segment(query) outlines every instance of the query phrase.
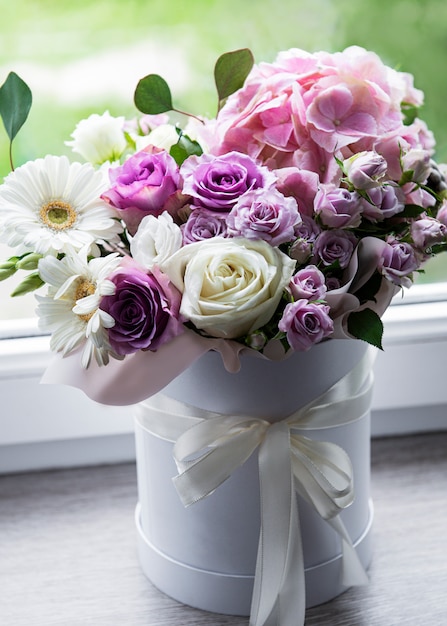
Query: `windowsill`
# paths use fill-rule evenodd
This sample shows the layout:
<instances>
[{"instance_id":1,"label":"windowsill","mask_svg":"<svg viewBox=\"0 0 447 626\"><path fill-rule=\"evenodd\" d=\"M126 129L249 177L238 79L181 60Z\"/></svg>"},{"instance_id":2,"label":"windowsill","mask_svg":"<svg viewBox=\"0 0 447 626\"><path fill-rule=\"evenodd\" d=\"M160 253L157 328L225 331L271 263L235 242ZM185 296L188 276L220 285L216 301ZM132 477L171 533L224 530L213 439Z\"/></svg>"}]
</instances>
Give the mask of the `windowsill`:
<instances>
[{"instance_id":1,"label":"windowsill","mask_svg":"<svg viewBox=\"0 0 447 626\"><path fill-rule=\"evenodd\" d=\"M248 626L248 618L207 613L180 604L158 591L145 577L137 559L134 509L138 498L134 464L0 477L0 490L2 494L2 514L0 518L0 551L2 555L0 621L5 624L98 624L136 626L187 626ZM447 612L446 577L446 533L447 514L445 487L447 434L375 440L372 445L372 494L374 506L373 560L369 572L369 584L352 589L328 603L309 609L306 613L306 625L367 626L422 624L444 624Z\"/></svg>"},{"instance_id":2,"label":"windowsill","mask_svg":"<svg viewBox=\"0 0 447 626\"><path fill-rule=\"evenodd\" d=\"M63 386L40 386L39 381L52 356L49 349L49 336L39 336L35 322L30 326L28 321L19 321L10 330L10 336L0 341L0 391L4 408L0 416L0 473L46 468L130 461L134 459L132 407L107 407L93 402L77 389ZM424 303L424 289L414 288L415 292L404 306L398 300L385 314L384 352L378 354L375 367L372 431L373 436L404 434L447 429L447 387L445 383L445 356L447 352L447 299Z\"/></svg>"}]
</instances>

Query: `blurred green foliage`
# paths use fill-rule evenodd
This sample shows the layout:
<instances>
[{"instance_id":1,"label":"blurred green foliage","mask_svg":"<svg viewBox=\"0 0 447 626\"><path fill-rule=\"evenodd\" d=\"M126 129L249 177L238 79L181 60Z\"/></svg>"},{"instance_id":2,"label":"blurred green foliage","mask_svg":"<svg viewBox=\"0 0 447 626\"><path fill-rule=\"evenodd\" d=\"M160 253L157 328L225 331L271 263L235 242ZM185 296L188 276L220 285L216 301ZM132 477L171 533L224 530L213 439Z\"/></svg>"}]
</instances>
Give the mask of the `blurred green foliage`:
<instances>
[{"instance_id":1,"label":"blurred green foliage","mask_svg":"<svg viewBox=\"0 0 447 626\"><path fill-rule=\"evenodd\" d=\"M107 109L114 115L134 116L133 93L138 78L155 70L162 74L167 62L171 61L171 77L167 77L177 106L195 113L214 116L217 104L212 74L216 58L224 52L243 47L250 47L257 61L272 61L279 50L296 47L313 51L322 49L334 52L354 43L377 52L387 64L414 75L416 86L425 92L426 102L421 115L436 135L438 161L447 161L447 126L445 122L447 42L447 3L443 0L347 0L213 0L125 0L79 0L75 3L61 3L56 0L17 0L13 3L0 0L0 82L4 81L10 70L17 72L32 88L34 100L29 119L16 140L13 151L15 165L48 153L70 153L64 145L79 120L93 112L101 113ZM126 54L128 50L139 51L139 66L148 68L129 86L124 80ZM7 136L2 127L0 131L0 178L9 172ZM94 88L106 79L115 87L113 91L100 93ZM69 97L78 91L83 94L82 99Z\"/></svg>"}]
</instances>

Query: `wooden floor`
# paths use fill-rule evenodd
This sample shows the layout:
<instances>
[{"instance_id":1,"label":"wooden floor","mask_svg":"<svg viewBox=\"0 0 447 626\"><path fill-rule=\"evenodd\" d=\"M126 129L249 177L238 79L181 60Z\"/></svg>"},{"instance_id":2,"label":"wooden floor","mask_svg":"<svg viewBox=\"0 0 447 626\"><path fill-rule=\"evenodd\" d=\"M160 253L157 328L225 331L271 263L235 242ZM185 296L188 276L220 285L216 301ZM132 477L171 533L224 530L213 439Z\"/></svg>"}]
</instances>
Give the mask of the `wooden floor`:
<instances>
[{"instance_id":1,"label":"wooden floor","mask_svg":"<svg viewBox=\"0 0 447 626\"><path fill-rule=\"evenodd\" d=\"M0 626L224 626L248 626L248 619L209 614L180 605L155 589L142 574L137 560L134 515L136 492L135 466L130 464L112 466L6 476L0 478ZM409 437L373 441L373 479L375 556L371 569L369 586L351 590L327 604L307 611L306 626L447 626L447 433Z\"/></svg>"}]
</instances>

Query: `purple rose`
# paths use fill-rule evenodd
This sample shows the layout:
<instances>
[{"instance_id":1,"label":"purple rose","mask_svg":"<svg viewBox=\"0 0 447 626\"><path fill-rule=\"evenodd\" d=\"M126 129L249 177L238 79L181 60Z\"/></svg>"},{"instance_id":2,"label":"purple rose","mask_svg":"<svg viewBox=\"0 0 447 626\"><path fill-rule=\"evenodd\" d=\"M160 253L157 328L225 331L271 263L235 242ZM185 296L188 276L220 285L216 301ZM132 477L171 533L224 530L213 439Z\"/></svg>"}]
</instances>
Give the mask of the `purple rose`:
<instances>
[{"instance_id":1,"label":"purple rose","mask_svg":"<svg viewBox=\"0 0 447 626\"><path fill-rule=\"evenodd\" d=\"M384 176L387 170L387 163L384 157L373 151L364 151L354 155L343 162L344 169L349 180L356 189L367 190L376 187L379 183L378 181Z\"/></svg>"},{"instance_id":2,"label":"purple rose","mask_svg":"<svg viewBox=\"0 0 447 626\"><path fill-rule=\"evenodd\" d=\"M361 221L362 205L361 198L357 192L352 192L343 188L328 189L321 187L315 196L314 207L315 214L318 215L323 225L332 228L341 228L358 227Z\"/></svg>"},{"instance_id":3,"label":"purple rose","mask_svg":"<svg viewBox=\"0 0 447 626\"><path fill-rule=\"evenodd\" d=\"M224 214L209 211L205 209L195 209L190 214L187 221L182 226L183 244L188 244L219 236L224 237L227 233L227 226Z\"/></svg>"},{"instance_id":4,"label":"purple rose","mask_svg":"<svg viewBox=\"0 0 447 626\"><path fill-rule=\"evenodd\" d=\"M227 217L228 234L235 236L241 236L248 239L261 239L274 246L293 240L295 227L301 220L295 198L285 196L274 188L269 189L256 189L243 194Z\"/></svg>"},{"instance_id":5,"label":"purple rose","mask_svg":"<svg viewBox=\"0 0 447 626\"><path fill-rule=\"evenodd\" d=\"M179 311L181 298L180 294L170 283L167 277L157 271L157 275L146 273L136 266L130 265L111 276L111 281L116 285L115 294L103 297L101 301L100 308L110 314L115 321L115 325L108 330L111 347L118 355L125 355L133 353L139 350L153 350L182 332L183 328L180 318Z\"/></svg>"},{"instance_id":6,"label":"purple rose","mask_svg":"<svg viewBox=\"0 0 447 626\"><path fill-rule=\"evenodd\" d=\"M401 188L393 184L384 184L386 185L367 190L368 199L363 197L361 200L363 207L363 216L373 222L381 221L391 217L401 212L405 207L405 197Z\"/></svg>"},{"instance_id":7,"label":"purple rose","mask_svg":"<svg viewBox=\"0 0 447 626\"><path fill-rule=\"evenodd\" d=\"M379 261L378 268L381 273L389 280L396 285L409 287L412 282L410 275L420 266L420 261L414 249L409 243L400 241L394 238L390 237L385 244Z\"/></svg>"},{"instance_id":8,"label":"purple rose","mask_svg":"<svg viewBox=\"0 0 447 626\"><path fill-rule=\"evenodd\" d=\"M355 236L347 230L332 230L322 231L315 241L314 248L314 256L322 261L324 265L328 267L338 262L340 268L343 269L347 267L353 254L354 249L357 244L357 240Z\"/></svg>"},{"instance_id":9,"label":"purple rose","mask_svg":"<svg viewBox=\"0 0 447 626\"><path fill-rule=\"evenodd\" d=\"M411 235L416 246L422 250L424 250L429 247L446 241L447 235L447 227L437 219L426 216L413 222L411 226Z\"/></svg>"},{"instance_id":10,"label":"purple rose","mask_svg":"<svg viewBox=\"0 0 447 626\"><path fill-rule=\"evenodd\" d=\"M266 167L257 165L249 156L236 152L231 152L221 156L216 156L205 154L198 157L192 156L185 160L181 167L181 175L183 179L183 193L192 197L191 206L197 208L201 207L214 211L229 212L237 202L241 195L253 189L268 188L275 182L276 178Z\"/></svg>"},{"instance_id":11,"label":"purple rose","mask_svg":"<svg viewBox=\"0 0 447 626\"><path fill-rule=\"evenodd\" d=\"M297 238L305 240L311 243L313 243L321 231L320 226L310 217L304 215L301 222L295 227L295 235Z\"/></svg>"},{"instance_id":12,"label":"purple rose","mask_svg":"<svg viewBox=\"0 0 447 626\"><path fill-rule=\"evenodd\" d=\"M309 258L311 256L314 242L321 231L321 229L312 218L305 215L302 216L302 221L295 229L295 236L296 238L289 250L289 256L303 265Z\"/></svg>"},{"instance_id":13,"label":"purple rose","mask_svg":"<svg viewBox=\"0 0 447 626\"><path fill-rule=\"evenodd\" d=\"M113 186L100 197L116 208L123 211L123 218L130 231L134 233L143 217L148 214L157 216L161 214L168 199L178 191L180 183L179 169L174 159L165 151L149 145L149 147L133 155L121 166L109 170L109 178Z\"/></svg>"},{"instance_id":14,"label":"purple rose","mask_svg":"<svg viewBox=\"0 0 447 626\"><path fill-rule=\"evenodd\" d=\"M401 160L402 168L402 172L412 177L410 179L412 182L425 183L432 170L431 155L429 150L418 149L414 148L409 150L407 153L403 155Z\"/></svg>"},{"instance_id":15,"label":"purple rose","mask_svg":"<svg viewBox=\"0 0 447 626\"><path fill-rule=\"evenodd\" d=\"M341 281L338 277L334 276L327 276L326 279L326 283L327 291L330 292L330 291L339 289L342 285Z\"/></svg>"},{"instance_id":16,"label":"purple rose","mask_svg":"<svg viewBox=\"0 0 447 626\"><path fill-rule=\"evenodd\" d=\"M295 300L303 299L312 300L318 300L323 298L327 290L323 273L314 265L310 265L302 269L298 270L292 278L288 289Z\"/></svg>"},{"instance_id":17,"label":"purple rose","mask_svg":"<svg viewBox=\"0 0 447 626\"><path fill-rule=\"evenodd\" d=\"M329 306L304 300L299 300L286 306L282 317L278 325L279 330L286 333L287 341L294 351L307 351L313 346L332 334L334 329L333 322L329 315L330 311Z\"/></svg>"},{"instance_id":18,"label":"purple rose","mask_svg":"<svg viewBox=\"0 0 447 626\"><path fill-rule=\"evenodd\" d=\"M447 200L444 199L440 209L437 214L437 218L440 222L446 226L447 226Z\"/></svg>"}]
</instances>

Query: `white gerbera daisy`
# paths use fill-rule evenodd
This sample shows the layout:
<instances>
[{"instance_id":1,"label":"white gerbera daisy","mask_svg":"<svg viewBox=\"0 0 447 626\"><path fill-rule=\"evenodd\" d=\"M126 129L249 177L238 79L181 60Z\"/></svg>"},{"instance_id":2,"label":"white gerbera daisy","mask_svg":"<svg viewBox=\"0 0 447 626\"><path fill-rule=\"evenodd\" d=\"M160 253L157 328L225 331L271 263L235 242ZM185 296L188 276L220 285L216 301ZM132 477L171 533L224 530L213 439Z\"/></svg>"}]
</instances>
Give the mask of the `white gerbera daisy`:
<instances>
[{"instance_id":1,"label":"white gerbera daisy","mask_svg":"<svg viewBox=\"0 0 447 626\"><path fill-rule=\"evenodd\" d=\"M11 247L19 246L44 255L64 252L69 245L77 250L101 241L117 244L122 226L114 209L99 197L107 189L108 184L103 172L95 170L91 164L70 163L66 156L60 157L49 155L42 159L28 162L8 175L0 189L0 238Z\"/></svg>"},{"instance_id":2,"label":"white gerbera daisy","mask_svg":"<svg viewBox=\"0 0 447 626\"><path fill-rule=\"evenodd\" d=\"M77 254L73 251L60 260L52 256L47 256L39 261L39 275L49 285L48 294L44 296L36 296L38 303L39 328L52 333L50 344L51 349L65 355L84 343L81 361L83 367L87 369L93 356L99 365L107 364L112 353L106 329L112 327L115 322L111 316L98 308L102 297L106 295L113 295L116 286L107 278L119 266L121 259L117 253L103 257L95 258L87 262L85 250Z\"/></svg>"}]
</instances>

